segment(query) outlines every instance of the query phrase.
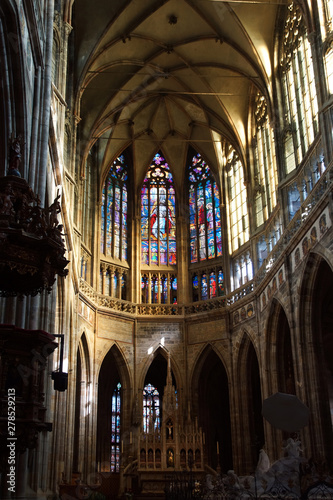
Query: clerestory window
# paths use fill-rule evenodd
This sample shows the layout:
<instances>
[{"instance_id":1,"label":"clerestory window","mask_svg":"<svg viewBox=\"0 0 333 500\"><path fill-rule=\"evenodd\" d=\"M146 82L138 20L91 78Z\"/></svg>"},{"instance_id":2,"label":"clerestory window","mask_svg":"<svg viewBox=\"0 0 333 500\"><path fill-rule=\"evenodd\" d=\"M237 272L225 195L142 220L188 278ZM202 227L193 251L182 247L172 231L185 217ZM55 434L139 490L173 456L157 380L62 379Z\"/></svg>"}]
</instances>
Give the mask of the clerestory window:
<instances>
[{"instance_id":1,"label":"clerestory window","mask_svg":"<svg viewBox=\"0 0 333 500\"><path fill-rule=\"evenodd\" d=\"M189 184L189 202L190 224L190 257L191 263L194 263L222 256L222 239L221 226L220 203L220 197L217 184L209 167L200 154L197 153L192 157L188 172Z\"/></svg>"},{"instance_id":2,"label":"clerestory window","mask_svg":"<svg viewBox=\"0 0 333 500\"><path fill-rule=\"evenodd\" d=\"M285 22L282 53L281 52L280 64L282 75L281 79L286 122L284 143L285 143L286 174L290 173L301 162L313 141L318 130L318 111L313 64L310 44L308 39L300 7L292 2L288 7L289 12Z\"/></svg>"},{"instance_id":3,"label":"clerestory window","mask_svg":"<svg viewBox=\"0 0 333 500\"><path fill-rule=\"evenodd\" d=\"M120 155L113 163L110 169L106 180L104 186L102 194L101 219L101 253L116 259L123 260L127 260L128 235L127 234L128 225L127 216L128 215L127 184L128 173L124 155Z\"/></svg>"}]
</instances>

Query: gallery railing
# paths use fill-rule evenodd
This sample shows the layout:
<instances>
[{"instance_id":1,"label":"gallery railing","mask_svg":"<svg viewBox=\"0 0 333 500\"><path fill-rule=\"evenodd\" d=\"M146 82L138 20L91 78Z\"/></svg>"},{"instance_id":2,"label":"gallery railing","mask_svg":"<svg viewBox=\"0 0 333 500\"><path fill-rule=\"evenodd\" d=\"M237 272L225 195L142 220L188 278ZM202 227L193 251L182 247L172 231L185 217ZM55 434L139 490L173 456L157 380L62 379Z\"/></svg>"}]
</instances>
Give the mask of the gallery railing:
<instances>
[{"instance_id":1,"label":"gallery railing","mask_svg":"<svg viewBox=\"0 0 333 500\"><path fill-rule=\"evenodd\" d=\"M275 266L280 257L290 248L297 239L300 230L305 224L307 219L314 210L320 201L324 199L333 187L333 177L331 171L333 168L333 163L331 163L321 176L305 199L285 230L277 243L269 254L260 268L256 273L255 278L247 283L243 286L224 296L195 302L188 304L158 304L134 303L96 292L82 277L80 280L80 290L84 296L92 301L96 306L127 314L142 316L183 316L203 313L223 308L227 306L231 306L242 299L252 294L256 289L269 274L273 275L276 270Z\"/></svg>"}]
</instances>

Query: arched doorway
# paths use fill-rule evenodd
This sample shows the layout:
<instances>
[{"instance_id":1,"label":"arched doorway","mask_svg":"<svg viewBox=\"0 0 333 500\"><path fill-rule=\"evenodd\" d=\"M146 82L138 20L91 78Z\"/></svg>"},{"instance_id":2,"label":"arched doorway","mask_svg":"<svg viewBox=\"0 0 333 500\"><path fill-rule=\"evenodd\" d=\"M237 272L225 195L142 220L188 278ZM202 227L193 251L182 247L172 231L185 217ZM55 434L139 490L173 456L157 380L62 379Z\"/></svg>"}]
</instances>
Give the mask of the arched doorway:
<instances>
[{"instance_id":1,"label":"arched doorway","mask_svg":"<svg viewBox=\"0 0 333 500\"><path fill-rule=\"evenodd\" d=\"M98 381L97 437L96 450L96 456L97 468L103 479L102 492L107 495L115 495L118 493L120 481L120 466L123 453L128 453L129 441L129 431L128 433L130 414L130 402L128 396L130 391L128 374L122 354L115 344L109 351L105 357L101 366Z\"/></svg>"},{"instance_id":2,"label":"arched doorway","mask_svg":"<svg viewBox=\"0 0 333 500\"><path fill-rule=\"evenodd\" d=\"M202 427L205 437L206 463L215 470L220 466L222 473L233 468L230 411L228 378L224 365L214 350L208 349L203 353L202 358L197 365L196 374L193 386L194 407L198 413L199 426Z\"/></svg>"},{"instance_id":3,"label":"arched doorway","mask_svg":"<svg viewBox=\"0 0 333 500\"><path fill-rule=\"evenodd\" d=\"M277 346L276 348L277 354L277 371L278 391L290 394L296 394L295 384L294 369L293 357L291 339L289 324L285 312L283 308L280 308L278 319L277 328L278 333L276 342Z\"/></svg>"},{"instance_id":4,"label":"arched doorway","mask_svg":"<svg viewBox=\"0 0 333 500\"><path fill-rule=\"evenodd\" d=\"M262 400L261 383L259 365L257 354L253 344L247 334L244 335L239 352L236 388L239 408L239 432L241 445L241 449L237 448L237 453L239 465L242 474L248 474L254 471L258 462L259 452L265 442L262 412Z\"/></svg>"},{"instance_id":5,"label":"arched doorway","mask_svg":"<svg viewBox=\"0 0 333 500\"><path fill-rule=\"evenodd\" d=\"M167 368L168 364L167 360L159 350L158 350L155 355L154 359L149 367L145 377L144 383L144 387L148 384L154 385L158 391L161 399L163 399L164 389L166 384L167 374ZM171 369L172 385L176 386L176 382L173 373Z\"/></svg>"},{"instance_id":6,"label":"arched doorway","mask_svg":"<svg viewBox=\"0 0 333 500\"><path fill-rule=\"evenodd\" d=\"M320 421L321 437L316 430L316 436L312 436L314 443L313 445L316 449L321 439L324 440L321 447L324 451L326 457L316 457L320 459L325 458L329 464L333 459L333 273L331 268L326 261L315 257L316 269L314 274L313 287L310 292L312 300L309 305L310 311L303 310L304 315L305 330L308 336L306 346L309 363L307 367L309 399L316 407L318 424ZM308 321L305 320L308 313ZM303 284L306 286L305 279ZM309 265L313 262L310 260ZM311 280L306 280L307 283Z\"/></svg>"},{"instance_id":7,"label":"arched doorway","mask_svg":"<svg viewBox=\"0 0 333 500\"><path fill-rule=\"evenodd\" d=\"M87 438L89 426L89 416L91 412L91 402L89 396L91 380L90 367L90 361L88 345L85 333L83 333L80 340L77 351L76 371L75 394L74 429L73 453L72 472L74 478L86 478L88 471L86 458L89 454L88 447L88 442Z\"/></svg>"}]
</instances>

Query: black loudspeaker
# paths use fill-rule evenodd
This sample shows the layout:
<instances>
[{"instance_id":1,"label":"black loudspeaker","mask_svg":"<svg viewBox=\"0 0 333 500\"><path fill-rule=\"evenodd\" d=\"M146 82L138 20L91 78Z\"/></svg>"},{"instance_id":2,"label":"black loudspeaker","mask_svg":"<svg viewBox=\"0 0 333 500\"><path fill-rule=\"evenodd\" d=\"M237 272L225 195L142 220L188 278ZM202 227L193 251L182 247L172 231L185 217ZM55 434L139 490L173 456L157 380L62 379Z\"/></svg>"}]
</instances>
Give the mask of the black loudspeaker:
<instances>
[{"instance_id":1,"label":"black loudspeaker","mask_svg":"<svg viewBox=\"0 0 333 500\"><path fill-rule=\"evenodd\" d=\"M54 381L54 390L60 391L61 392L65 392L63 391L67 390L68 384L68 373L62 372L52 372L52 378Z\"/></svg>"}]
</instances>

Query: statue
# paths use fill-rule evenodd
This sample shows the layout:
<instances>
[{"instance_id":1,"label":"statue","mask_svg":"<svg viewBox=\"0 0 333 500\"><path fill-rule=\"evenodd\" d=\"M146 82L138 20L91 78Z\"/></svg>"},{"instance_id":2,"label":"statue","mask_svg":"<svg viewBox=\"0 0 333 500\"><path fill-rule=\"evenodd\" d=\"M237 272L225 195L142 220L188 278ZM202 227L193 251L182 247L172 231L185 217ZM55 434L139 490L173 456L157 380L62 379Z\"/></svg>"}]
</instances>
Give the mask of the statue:
<instances>
[{"instance_id":1,"label":"statue","mask_svg":"<svg viewBox=\"0 0 333 500\"><path fill-rule=\"evenodd\" d=\"M167 466L170 467L174 467L174 454L172 449L168 449L167 456Z\"/></svg>"},{"instance_id":2,"label":"statue","mask_svg":"<svg viewBox=\"0 0 333 500\"><path fill-rule=\"evenodd\" d=\"M300 446L301 442L298 438L294 439L292 438L288 438L287 443L287 444L284 448L285 455L288 457L293 458L297 458L299 457L301 452L303 451Z\"/></svg>"},{"instance_id":3,"label":"statue","mask_svg":"<svg viewBox=\"0 0 333 500\"><path fill-rule=\"evenodd\" d=\"M21 146L22 138L19 134L19 136L11 140L10 149L9 162L9 166L7 175L12 175L17 177L21 177L21 175L19 171L19 167L21 162Z\"/></svg>"},{"instance_id":4,"label":"statue","mask_svg":"<svg viewBox=\"0 0 333 500\"><path fill-rule=\"evenodd\" d=\"M168 431L167 434L167 439L173 439L173 427L171 419L169 419L166 424L167 430Z\"/></svg>"},{"instance_id":5,"label":"statue","mask_svg":"<svg viewBox=\"0 0 333 500\"><path fill-rule=\"evenodd\" d=\"M48 210L49 212L49 224L51 229L53 229L58 226L58 221L57 216L61 211L60 202L59 204L60 194L58 194L54 201L50 206Z\"/></svg>"},{"instance_id":6,"label":"statue","mask_svg":"<svg viewBox=\"0 0 333 500\"><path fill-rule=\"evenodd\" d=\"M12 199L13 191L11 185L12 184L7 184L4 192L0 194L0 214L9 216L13 216L15 212L14 211Z\"/></svg>"},{"instance_id":7,"label":"statue","mask_svg":"<svg viewBox=\"0 0 333 500\"><path fill-rule=\"evenodd\" d=\"M267 472L270 468L270 461L268 456L264 449L261 449L259 454L259 458L257 466L256 471L259 475L261 475Z\"/></svg>"},{"instance_id":8,"label":"statue","mask_svg":"<svg viewBox=\"0 0 333 500\"><path fill-rule=\"evenodd\" d=\"M212 480L212 476L211 474L207 474L206 477L206 486L208 490L208 491L212 491L214 488L214 486Z\"/></svg>"}]
</instances>

